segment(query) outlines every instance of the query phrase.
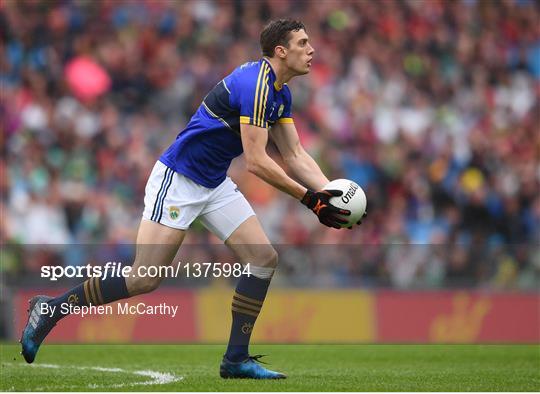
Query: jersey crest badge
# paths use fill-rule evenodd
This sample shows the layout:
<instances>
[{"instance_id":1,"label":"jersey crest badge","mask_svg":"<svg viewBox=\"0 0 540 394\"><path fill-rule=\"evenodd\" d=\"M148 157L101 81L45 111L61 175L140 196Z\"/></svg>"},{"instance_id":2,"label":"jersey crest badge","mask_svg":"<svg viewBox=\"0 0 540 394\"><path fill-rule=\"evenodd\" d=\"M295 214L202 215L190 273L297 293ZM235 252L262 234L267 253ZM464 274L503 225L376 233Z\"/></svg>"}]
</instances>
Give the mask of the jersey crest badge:
<instances>
[{"instance_id":1,"label":"jersey crest badge","mask_svg":"<svg viewBox=\"0 0 540 394\"><path fill-rule=\"evenodd\" d=\"M179 215L179 211L180 211L179 207L174 206L170 206L172 207L169 207L169 215L172 220L174 220L178 219Z\"/></svg>"}]
</instances>

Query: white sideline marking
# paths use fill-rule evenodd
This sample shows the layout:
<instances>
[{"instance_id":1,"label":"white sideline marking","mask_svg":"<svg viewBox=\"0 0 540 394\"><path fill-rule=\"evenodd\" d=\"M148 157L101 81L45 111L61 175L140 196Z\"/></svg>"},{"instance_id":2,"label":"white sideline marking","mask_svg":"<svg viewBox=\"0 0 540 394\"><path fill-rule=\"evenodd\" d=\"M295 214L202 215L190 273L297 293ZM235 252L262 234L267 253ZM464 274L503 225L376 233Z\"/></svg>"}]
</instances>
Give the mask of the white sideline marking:
<instances>
[{"instance_id":1,"label":"white sideline marking","mask_svg":"<svg viewBox=\"0 0 540 394\"><path fill-rule=\"evenodd\" d=\"M84 366L65 366L54 364L31 364L27 366L26 364L6 363L3 365L10 365L34 368L47 368L56 369L65 368L83 370L91 370L103 372L123 373L147 377L151 378L141 382L120 383L107 385L91 383L85 387L92 389L105 388L117 388L139 386L165 384L177 382L183 380L184 376L179 376L169 373L147 370L143 370L131 371L119 368L113 368ZM62 387L62 389L71 388L79 388L82 386L69 386L63 385L55 387L56 388Z\"/></svg>"}]
</instances>

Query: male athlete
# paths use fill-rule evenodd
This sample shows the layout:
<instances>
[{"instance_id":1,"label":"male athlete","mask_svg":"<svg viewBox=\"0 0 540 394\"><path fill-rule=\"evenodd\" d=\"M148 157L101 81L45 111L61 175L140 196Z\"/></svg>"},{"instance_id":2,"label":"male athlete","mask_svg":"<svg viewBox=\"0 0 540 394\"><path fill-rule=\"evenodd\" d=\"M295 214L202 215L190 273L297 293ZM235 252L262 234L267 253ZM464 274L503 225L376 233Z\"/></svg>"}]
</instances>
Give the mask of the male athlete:
<instances>
[{"instance_id":1,"label":"male athlete","mask_svg":"<svg viewBox=\"0 0 540 394\"><path fill-rule=\"evenodd\" d=\"M284 374L268 370L256 362L260 356L249 356L248 349L252 329L262 306L277 263L277 256L250 205L226 173L232 159L244 153L248 171L275 187L299 200L317 215L321 223L336 228L346 221L338 215L350 215L349 211L338 209L329 203L330 197L342 195L340 191L321 191L328 181L316 163L301 146L291 113L291 94L286 84L291 78L309 73L314 52L302 23L290 20L276 20L267 25L260 35L263 59L243 64L222 80L210 91L186 127L155 164L145 190L145 206L137 237L137 244L133 272L140 266L166 266L171 264L192 222L197 218L229 247L243 263L250 262L251 275L241 275L232 302L232 324L228 346L220 366L220 375L224 378L285 379ZM82 305L100 305L152 291L159 286L161 278L131 277L91 278L59 297L36 296L30 301L29 318L21 339L23 356L29 364L33 361L41 343L58 321L64 317L59 306L63 304ZM280 166L266 154L266 146L270 134L286 164L299 182L290 178ZM52 317L38 313L41 302L57 307Z\"/></svg>"}]
</instances>

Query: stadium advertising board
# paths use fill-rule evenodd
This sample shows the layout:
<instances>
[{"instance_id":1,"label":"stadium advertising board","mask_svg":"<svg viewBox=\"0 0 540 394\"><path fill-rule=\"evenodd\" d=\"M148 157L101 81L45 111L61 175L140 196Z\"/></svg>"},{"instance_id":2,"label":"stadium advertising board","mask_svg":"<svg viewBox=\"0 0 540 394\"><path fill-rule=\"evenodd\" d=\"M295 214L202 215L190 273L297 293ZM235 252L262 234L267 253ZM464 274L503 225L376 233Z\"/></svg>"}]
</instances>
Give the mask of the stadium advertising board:
<instances>
[{"instance_id":1,"label":"stadium advertising board","mask_svg":"<svg viewBox=\"0 0 540 394\"><path fill-rule=\"evenodd\" d=\"M518 343L531 343L540 341L540 300L538 294L500 294L456 291L416 292L337 290L295 290L277 289L268 298L253 339L257 343L495 343L499 342ZM51 342L110 343L165 342L194 343L224 343L227 339L227 327L231 318L227 308L232 290L225 288L208 288L197 290L181 290L165 289L129 300L126 304L134 309L142 304L155 307L148 313L124 313L125 309L114 306L111 314L77 316L62 322L47 340ZM15 333L20 332L26 321L25 312L29 293L21 290L16 296ZM160 311L160 305L178 306L178 311Z\"/></svg>"}]
</instances>

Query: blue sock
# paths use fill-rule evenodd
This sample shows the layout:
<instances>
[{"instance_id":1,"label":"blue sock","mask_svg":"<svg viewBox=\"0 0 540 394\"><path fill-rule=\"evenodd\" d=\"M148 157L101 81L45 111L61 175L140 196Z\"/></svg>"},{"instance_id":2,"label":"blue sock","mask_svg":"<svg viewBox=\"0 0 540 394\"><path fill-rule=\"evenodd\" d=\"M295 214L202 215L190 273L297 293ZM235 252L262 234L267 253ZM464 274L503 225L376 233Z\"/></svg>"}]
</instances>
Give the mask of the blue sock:
<instances>
[{"instance_id":1,"label":"blue sock","mask_svg":"<svg viewBox=\"0 0 540 394\"><path fill-rule=\"evenodd\" d=\"M69 314L62 310L62 304L70 304L76 306L102 305L125 298L129 297L126 284L124 277L109 277L105 280L95 277L87 280L81 284L71 289L62 295L50 300L48 304L56 307L53 314L52 319L56 322Z\"/></svg>"},{"instance_id":2,"label":"blue sock","mask_svg":"<svg viewBox=\"0 0 540 394\"><path fill-rule=\"evenodd\" d=\"M240 278L232 302L232 323L230 337L226 353L227 359L234 362L238 362L246 359L249 354L248 349L252 330L266 296L270 280L261 279L252 275L250 276L245 275Z\"/></svg>"}]
</instances>

